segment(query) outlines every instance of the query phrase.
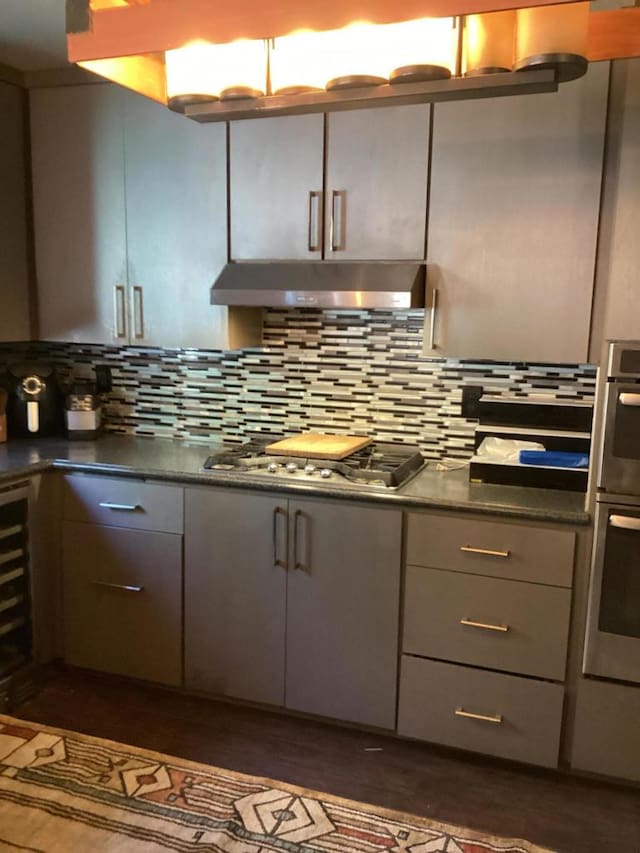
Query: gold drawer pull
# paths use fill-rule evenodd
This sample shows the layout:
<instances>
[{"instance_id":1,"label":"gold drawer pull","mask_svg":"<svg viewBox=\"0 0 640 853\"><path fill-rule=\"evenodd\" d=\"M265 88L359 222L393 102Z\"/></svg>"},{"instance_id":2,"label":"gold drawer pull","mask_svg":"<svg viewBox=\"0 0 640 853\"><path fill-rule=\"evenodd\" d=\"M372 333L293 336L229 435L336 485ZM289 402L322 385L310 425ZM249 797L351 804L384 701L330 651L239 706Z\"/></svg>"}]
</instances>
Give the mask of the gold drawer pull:
<instances>
[{"instance_id":1,"label":"gold drawer pull","mask_svg":"<svg viewBox=\"0 0 640 853\"><path fill-rule=\"evenodd\" d=\"M143 591L144 587L140 586L126 585L111 583L100 581L94 581L96 580L90 582L94 585L105 588L119 590L128 592L139 593Z\"/></svg>"},{"instance_id":2,"label":"gold drawer pull","mask_svg":"<svg viewBox=\"0 0 640 853\"><path fill-rule=\"evenodd\" d=\"M477 622L466 618L460 619L460 624L466 626L476 628L505 633L510 630L510 625L499 625Z\"/></svg>"},{"instance_id":3,"label":"gold drawer pull","mask_svg":"<svg viewBox=\"0 0 640 853\"><path fill-rule=\"evenodd\" d=\"M472 546L460 546L460 551L466 553L502 558L510 558L510 551L506 550L502 551L471 547Z\"/></svg>"},{"instance_id":4,"label":"gold drawer pull","mask_svg":"<svg viewBox=\"0 0 640 853\"><path fill-rule=\"evenodd\" d=\"M457 716L470 719L497 724L503 724L503 717L501 714L495 715L484 715L466 711L462 708L456 708L454 713Z\"/></svg>"}]
</instances>

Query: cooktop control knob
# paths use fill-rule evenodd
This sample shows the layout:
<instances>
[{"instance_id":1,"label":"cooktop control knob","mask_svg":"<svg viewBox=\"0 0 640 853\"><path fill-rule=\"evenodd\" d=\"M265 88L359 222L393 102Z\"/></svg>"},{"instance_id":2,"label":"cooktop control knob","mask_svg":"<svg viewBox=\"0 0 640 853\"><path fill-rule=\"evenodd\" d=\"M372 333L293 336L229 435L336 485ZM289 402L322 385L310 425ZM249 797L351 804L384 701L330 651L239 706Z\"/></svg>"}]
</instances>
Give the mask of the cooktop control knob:
<instances>
[{"instance_id":1,"label":"cooktop control knob","mask_svg":"<svg viewBox=\"0 0 640 853\"><path fill-rule=\"evenodd\" d=\"M330 469L324 468L325 469L321 469L320 474L321 477L327 479L325 478L329 478L333 475Z\"/></svg>"},{"instance_id":2,"label":"cooktop control knob","mask_svg":"<svg viewBox=\"0 0 640 853\"><path fill-rule=\"evenodd\" d=\"M267 469L270 473L275 473L277 472L279 467L277 463L273 462L272 462L268 464Z\"/></svg>"},{"instance_id":3,"label":"cooktop control knob","mask_svg":"<svg viewBox=\"0 0 640 853\"><path fill-rule=\"evenodd\" d=\"M286 468L287 472L292 473L296 472L298 469L298 465L293 462L289 462L291 463L287 463Z\"/></svg>"},{"instance_id":4,"label":"cooktop control knob","mask_svg":"<svg viewBox=\"0 0 640 853\"><path fill-rule=\"evenodd\" d=\"M316 470L316 466L312 464L307 464L304 469L304 473L308 475L309 475L313 474Z\"/></svg>"}]
</instances>

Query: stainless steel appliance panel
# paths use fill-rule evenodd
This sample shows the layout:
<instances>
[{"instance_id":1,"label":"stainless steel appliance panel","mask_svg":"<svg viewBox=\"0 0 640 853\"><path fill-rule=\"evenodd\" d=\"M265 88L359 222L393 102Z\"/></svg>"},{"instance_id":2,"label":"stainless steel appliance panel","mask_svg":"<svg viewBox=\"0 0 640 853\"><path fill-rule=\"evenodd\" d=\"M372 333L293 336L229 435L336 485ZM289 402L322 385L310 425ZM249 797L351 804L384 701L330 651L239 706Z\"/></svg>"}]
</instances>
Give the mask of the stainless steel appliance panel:
<instances>
[{"instance_id":1,"label":"stainless steel appliance panel","mask_svg":"<svg viewBox=\"0 0 640 853\"><path fill-rule=\"evenodd\" d=\"M609 495L618 494L629 494L640 495L640 383L609 381L605 401L605 426L602 462L598 487Z\"/></svg>"},{"instance_id":2,"label":"stainless steel appliance panel","mask_svg":"<svg viewBox=\"0 0 640 853\"><path fill-rule=\"evenodd\" d=\"M627 681L640 682L640 499L635 506L624 503L599 503L596 512L596 532L592 566L584 666L585 673Z\"/></svg>"}]
</instances>

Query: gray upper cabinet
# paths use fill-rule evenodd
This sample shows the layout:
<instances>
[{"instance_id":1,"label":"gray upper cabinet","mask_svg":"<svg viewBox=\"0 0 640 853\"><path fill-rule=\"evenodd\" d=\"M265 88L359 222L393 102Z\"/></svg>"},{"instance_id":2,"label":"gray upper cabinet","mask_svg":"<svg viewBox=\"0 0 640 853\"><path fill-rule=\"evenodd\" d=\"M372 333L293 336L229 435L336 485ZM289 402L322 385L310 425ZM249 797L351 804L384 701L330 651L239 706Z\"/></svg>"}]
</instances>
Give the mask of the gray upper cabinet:
<instances>
[{"instance_id":1,"label":"gray upper cabinet","mask_svg":"<svg viewBox=\"0 0 640 853\"><path fill-rule=\"evenodd\" d=\"M327 117L327 148L325 226L325 258L335 260L424 259L425 245L429 122L429 107L424 105L330 113Z\"/></svg>"},{"instance_id":2,"label":"gray upper cabinet","mask_svg":"<svg viewBox=\"0 0 640 853\"><path fill-rule=\"evenodd\" d=\"M228 309L209 305L209 288L227 260L226 195L226 138L224 124L199 125L138 95L127 94L125 109L125 142L129 301L129 325L131 342L170 347L188 346L207 348L219 344Z\"/></svg>"},{"instance_id":3,"label":"gray upper cabinet","mask_svg":"<svg viewBox=\"0 0 640 853\"><path fill-rule=\"evenodd\" d=\"M31 336L30 327L28 281L25 176L25 155L24 120L25 96L20 88L0 82L0 123L2 127L2 140L0 144L0 342L29 340Z\"/></svg>"},{"instance_id":4,"label":"gray upper cabinet","mask_svg":"<svg viewBox=\"0 0 640 853\"><path fill-rule=\"evenodd\" d=\"M234 260L277 259L319 259L322 254L323 125L322 114L235 122L230 124L230 193L231 255Z\"/></svg>"},{"instance_id":5,"label":"gray upper cabinet","mask_svg":"<svg viewBox=\"0 0 640 853\"><path fill-rule=\"evenodd\" d=\"M108 344L126 337L126 330L115 316L125 310L127 280L123 140L124 90L114 86L95 85L31 91L31 117L36 263L39 315L39 337L43 340Z\"/></svg>"},{"instance_id":6,"label":"gray upper cabinet","mask_svg":"<svg viewBox=\"0 0 640 853\"><path fill-rule=\"evenodd\" d=\"M331 260L424 259L428 158L429 108L423 105L334 113L326 116L326 152L324 137L324 117L320 115L274 118L231 123L230 130L230 183L231 255L234 260L278 259L295 260Z\"/></svg>"},{"instance_id":7,"label":"gray upper cabinet","mask_svg":"<svg viewBox=\"0 0 640 853\"><path fill-rule=\"evenodd\" d=\"M611 96L608 125L608 140L596 290L596 310L594 319L591 358L596 362L601 355L604 342L608 339L640 339L640 307L638 297L640 258L640 241L638 237L638 224L640 218L640 83L640 59L614 61L612 68Z\"/></svg>"},{"instance_id":8,"label":"gray upper cabinet","mask_svg":"<svg viewBox=\"0 0 640 853\"><path fill-rule=\"evenodd\" d=\"M225 349L261 343L257 312L212 307L209 303L209 288L225 262L227 249L226 175L226 140L224 126L201 126L118 86L100 84L33 91L32 100L33 171L37 269L41 339L49 340Z\"/></svg>"},{"instance_id":9,"label":"gray upper cabinet","mask_svg":"<svg viewBox=\"0 0 640 853\"><path fill-rule=\"evenodd\" d=\"M426 315L425 354L483 359L561 362L586 362L595 266L609 70L609 63L594 63L584 78L564 85L555 93L436 105L434 113L432 169L427 260L430 298L437 298L435 316Z\"/></svg>"}]
</instances>

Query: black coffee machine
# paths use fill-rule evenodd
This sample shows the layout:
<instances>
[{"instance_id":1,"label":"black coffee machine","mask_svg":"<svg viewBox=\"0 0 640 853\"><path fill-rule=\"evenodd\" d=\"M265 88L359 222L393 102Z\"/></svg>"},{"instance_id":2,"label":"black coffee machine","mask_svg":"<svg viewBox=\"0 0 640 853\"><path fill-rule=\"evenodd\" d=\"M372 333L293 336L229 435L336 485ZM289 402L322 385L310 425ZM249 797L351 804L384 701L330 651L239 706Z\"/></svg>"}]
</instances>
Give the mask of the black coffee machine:
<instances>
[{"instance_id":1,"label":"black coffee machine","mask_svg":"<svg viewBox=\"0 0 640 853\"><path fill-rule=\"evenodd\" d=\"M7 370L3 383L9 394L7 405L7 430L8 438L46 437L62 435L64 428L64 398L54 368L48 365L33 363L11 365Z\"/></svg>"}]
</instances>

